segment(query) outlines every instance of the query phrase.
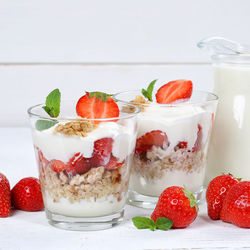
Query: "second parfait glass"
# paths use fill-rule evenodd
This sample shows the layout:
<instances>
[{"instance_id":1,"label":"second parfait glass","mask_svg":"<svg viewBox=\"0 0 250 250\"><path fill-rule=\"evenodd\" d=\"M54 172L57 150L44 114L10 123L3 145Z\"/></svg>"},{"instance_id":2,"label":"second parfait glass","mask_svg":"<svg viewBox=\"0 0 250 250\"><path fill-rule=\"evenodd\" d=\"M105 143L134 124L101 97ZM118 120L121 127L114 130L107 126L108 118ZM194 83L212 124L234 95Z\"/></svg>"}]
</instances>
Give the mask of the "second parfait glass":
<instances>
[{"instance_id":1,"label":"second parfait glass","mask_svg":"<svg viewBox=\"0 0 250 250\"><path fill-rule=\"evenodd\" d=\"M72 119L72 112L75 108L75 103L72 101L63 101L61 104L61 112L59 118L50 118L43 110L43 105L37 105L32 107L28 110L32 131L33 141L37 160L42 191L45 206L46 214L50 224L63 229L76 230L95 230L109 228L118 223L123 219L124 209L127 199L128 184L129 182L131 160L133 156L137 131L136 116L140 109L135 106L131 105L134 112L130 113L123 111L123 107L128 105L121 102L117 102L120 112L119 117L108 118L104 119L85 119L78 117Z\"/></svg>"},{"instance_id":2,"label":"second parfait glass","mask_svg":"<svg viewBox=\"0 0 250 250\"><path fill-rule=\"evenodd\" d=\"M188 101L175 104L160 104L152 102L147 102L143 99L139 90L133 91L122 92L115 95L115 99L124 101L135 104L141 108L141 112L138 116L138 132L130 182L129 204L145 208L154 208L159 196L166 187L173 186L182 186L193 192L197 199L201 199L206 168L207 154L217 103L217 96L211 93L194 91L190 100Z\"/></svg>"}]
</instances>

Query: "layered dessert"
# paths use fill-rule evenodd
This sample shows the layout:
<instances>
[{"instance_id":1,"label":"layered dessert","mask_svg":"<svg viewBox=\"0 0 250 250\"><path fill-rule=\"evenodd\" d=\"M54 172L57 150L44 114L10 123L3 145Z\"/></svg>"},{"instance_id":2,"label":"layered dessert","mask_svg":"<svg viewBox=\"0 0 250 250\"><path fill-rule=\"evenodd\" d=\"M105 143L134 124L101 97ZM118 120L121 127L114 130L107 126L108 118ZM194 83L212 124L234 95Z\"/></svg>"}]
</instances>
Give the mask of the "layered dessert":
<instances>
[{"instance_id":1,"label":"layered dessert","mask_svg":"<svg viewBox=\"0 0 250 250\"><path fill-rule=\"evenodd\" d=\"M121 112L117 103L108 95L100 94L100 92L94 92L94 94L88 93L79 99L76 106L76 116L69 119L66 117L56 119L56 121L44 129L33 129L33 139L39 165L40 178L45 206L49 212L56 214L73 217L94 217L110 215L122 210L126 202L128 186L130 174L130 163L134 150L136 137L136 127L134 118L122 118L126 112Z\"/></svg>"},{"instance_id":2,"label":"layered dessert","mask_svg":"<svg viewBox=\"0 0 250 250\"><path fill-rule=\"evenodd\" d=\"M164 189L170 186L183 186L195 193L199 192L202 188L204 179L207 153L209 138L213 122L214 110L210 109L191 99L193 86L192 82L187 80L176 80L163 85L158 91L154 102L152 95L153 87L155 82L151 83L147 90L142 90L141 94L137 94L131 102L141 107L141 112L138 116L138 132L132 170L130 185L130 190L146 196L158 197ZM116 99L122 99L117 94Z\"/></svg>"}]
</instances>

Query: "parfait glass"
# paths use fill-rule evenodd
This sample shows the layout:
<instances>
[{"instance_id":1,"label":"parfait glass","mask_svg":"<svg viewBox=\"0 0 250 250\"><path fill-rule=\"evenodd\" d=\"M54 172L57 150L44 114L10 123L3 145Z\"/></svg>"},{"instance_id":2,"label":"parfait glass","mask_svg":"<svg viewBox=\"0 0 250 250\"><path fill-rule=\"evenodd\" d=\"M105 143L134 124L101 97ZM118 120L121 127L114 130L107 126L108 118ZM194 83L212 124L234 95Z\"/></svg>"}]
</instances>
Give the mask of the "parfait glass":
<instances>
[{"instance_id":1,"label":"parfait glass","mask_svg":"<svg viewBox=\"0 0 250 250\"><path fill-rule=\"evenodd\" d=\"M85 119L78 117L72 117L72 112L75 108L75 103L72 101L61 101L61 113L59 118L50 118L43 110L43 104L36 105L28 109L33 140L39 173L46 214L48 220L51 225L64 229L75 230L96 230L109 228L117 224L122 221L124 213L124 209L127 199L128 184L129 182L131 161L133 157L136 139L137 127L136 115L140 112L139 108L131 104L129 113L123 107L129 104L117 101L120 111L119 117L103 119Z\"/></svg>"},{"instance_id":2,"label":"parfait glass","mask_svg":"<svg viewBox=\"0 0 250 250\"><path fill-rule=\"evenodd\" d=\"M138 132L130 182L129 203L136 206L146 208L154 208L159 196L164 189L170 186L182 186L193 192L197 199L201 199L205 174L209 141L213 126L218 97L211 93L198 91L194 91L189 101L182 102L174 104L160 104L153 102L137 102L138 98L141 94L139 90L118 93L114 97L115 99L125 101L129 104L133 103L141 108L141 112L138 115Z\"/></svg>"}]
</instances>

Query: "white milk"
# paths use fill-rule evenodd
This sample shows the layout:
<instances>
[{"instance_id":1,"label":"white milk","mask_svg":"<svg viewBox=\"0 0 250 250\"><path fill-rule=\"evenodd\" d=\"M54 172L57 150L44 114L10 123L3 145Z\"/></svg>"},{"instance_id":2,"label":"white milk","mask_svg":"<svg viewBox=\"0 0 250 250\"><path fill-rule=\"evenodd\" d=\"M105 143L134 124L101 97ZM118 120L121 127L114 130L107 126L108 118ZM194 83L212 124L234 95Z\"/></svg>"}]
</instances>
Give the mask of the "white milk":
<instances>
[{"instance_id":1,"label":"white milk","mask_svg":"<svg viewBox=\"0 0 250 250\"><path fill-rule=\"evenodd\" d=\"M211 141L208 159L207 176L207 182L212 178L222 173L227 173L229 172L235 176L250 180L250 64L241 65L237 64L223 64L214 66L215 87L214 91L219 97L214 129Z\"/></svg>"}]
</instances>

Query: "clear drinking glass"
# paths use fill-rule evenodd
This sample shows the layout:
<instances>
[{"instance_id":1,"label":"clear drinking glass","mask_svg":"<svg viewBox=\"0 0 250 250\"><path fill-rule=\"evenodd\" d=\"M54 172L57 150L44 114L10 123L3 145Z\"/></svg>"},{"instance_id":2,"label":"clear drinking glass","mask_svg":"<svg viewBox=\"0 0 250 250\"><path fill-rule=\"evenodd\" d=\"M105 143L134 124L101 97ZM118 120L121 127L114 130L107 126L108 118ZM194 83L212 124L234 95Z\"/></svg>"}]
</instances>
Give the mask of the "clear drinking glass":
<instances>
[{"instance_id":1,"label":"clear drinking glass","mask_svg":"<svg viewBox=\"0 0 250 250\"><path fill-rule=\"evenodd\" d=\"M133 162L130 184L129 202L133 205L146 208L154 208L158 198L162 191L167 187L176 185L185 187L194 193L199 200L204 187L203 186L209 141L212 128L218 99L215 94L203 92L193 92L191 99L189 101L176 104L169 104L147 103L149 104L133 103L140 107L141 111L138 115L138 131L136 147ZM141 95L140 91L128 91L114 95L115 99L129 102L135 99L137 95ZM154 145L146 149L140 148L143 139L145 144ZM165 138L165 143L159 145L159 138ZM147 141L143 138L147 133Z\"/></svg>"},{"instance_id":2,"label":"clear drinking glass","mask_svg":"<svg viewBox=\"0 0 250 250\"><path fill-rule=\"evenodd\" d=\"M250 46L240 44L234 41L219 37L210 37L199 42L197 46L207 51L211 56L214 75L214 92L219 96L220 100L218 105L217 114L215 121L215 128L211 140L211 146L209 152L207 174L207 183L214 177L223 173L230 173L237 177L240 177L246 180L250 179L249 153L250 145L250 64Z\"/></svg>"},{"instance_id":3,"label":"clear drinking glass","mask_svg":"<svg viewBox=\"0 0 250 250\"><path fill-rule=\"evenodd\" d=\"M127 200L127 194L130 172L131 159L133 156L136 138L137 129L136 116L140 110L137 106L130 105L130 113L123 110L123 107L128 105L121 102L117 103L120 109L120 113L119 117L104 119L96 119L88 120L80 118L72 118L72 110L76 110L74 101L62 101L61 108L60 118L53 119L49 117L42 108L42 104L31 107L28 111L32 132L33 141L35 150L46 213L49 223L60 228L72 230L97 230L111 227L122 221L124 212L124 207ZM52 127L42 130L45 126L52 126ZM88 132L82 132L82 128Z\"/></svg>"}]
</instances>

